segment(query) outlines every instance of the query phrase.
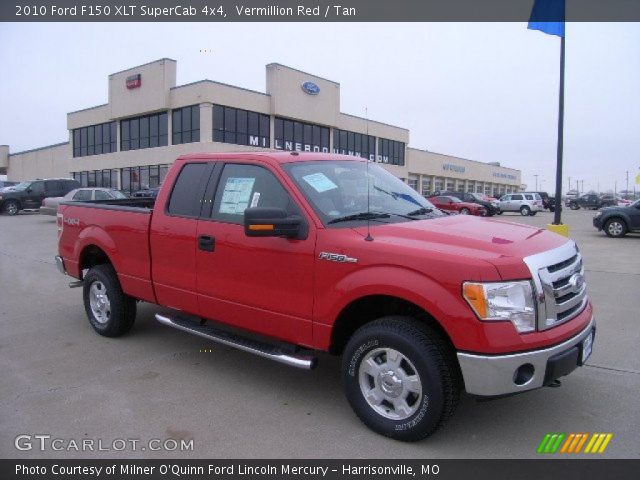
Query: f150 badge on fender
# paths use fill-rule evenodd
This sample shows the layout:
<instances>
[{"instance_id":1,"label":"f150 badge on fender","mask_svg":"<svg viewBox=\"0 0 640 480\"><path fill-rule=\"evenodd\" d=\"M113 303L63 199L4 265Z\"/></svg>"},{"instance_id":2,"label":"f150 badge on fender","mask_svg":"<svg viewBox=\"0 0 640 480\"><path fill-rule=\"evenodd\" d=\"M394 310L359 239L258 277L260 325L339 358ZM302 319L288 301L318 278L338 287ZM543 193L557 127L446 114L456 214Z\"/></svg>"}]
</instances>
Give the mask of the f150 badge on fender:
<instances>
[{"instance_id":1,"label":"f150 badge on fender","mask_svg":"<svg viewBox=\"0 0 640 480\"><path fill-rule=\"evenodd\" d=\"M332 253L328 252L321 252L317 258L321 259L341 263L357 263L359 259L355 258L349 257L343 254Z\"/></svg>"}]
</instances>

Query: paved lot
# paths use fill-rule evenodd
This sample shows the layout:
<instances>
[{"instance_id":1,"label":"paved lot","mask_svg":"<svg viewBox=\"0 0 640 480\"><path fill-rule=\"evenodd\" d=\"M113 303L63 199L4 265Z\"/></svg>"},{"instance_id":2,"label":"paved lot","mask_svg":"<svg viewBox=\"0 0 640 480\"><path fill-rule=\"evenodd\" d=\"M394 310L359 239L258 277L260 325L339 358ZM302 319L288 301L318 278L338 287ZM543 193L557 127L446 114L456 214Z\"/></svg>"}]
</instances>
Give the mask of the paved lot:
<instances>
[{"instance_id":1,"label":"paved lot","mask_svg":"<svg viewBox=\"0 0 640 480\"><path fill-rule=\"evenodd\" d=\"M640 458L640 353L640 296L637 289L640 276L640 235L613 240L591 228L592 211L565 212L565 218L584 255L590 294L598 317L598 334L590 364L563 380L562 388L546 388L523 395L483 403L465 395L455 416L446 427L425 442L405 445L374 434L359 423L342 394L337 359L321 355L319 368L309 373L284 366L157 325L153 317L158 308L142 303L133 332L119 339L105 339L92 332L83 310L80 289L67 289L68 280L56 271L52 259L56 252L56 230L54 218L29 213L0 219L0 457L24 458L41 457L146 457L365 458L509 458L532 457L545 432L614 432L606 457ZM65 439L102 438L107 446L116 438L194 438L194 451L182 454L153 452L19 452L13 447L14 439L19 434L47 434ZM501 219L544 227L552 219L550 212L527 218L504 214ZM199 353L202 348L212 348L212 353Z\"/></svg>"}]
</instances>

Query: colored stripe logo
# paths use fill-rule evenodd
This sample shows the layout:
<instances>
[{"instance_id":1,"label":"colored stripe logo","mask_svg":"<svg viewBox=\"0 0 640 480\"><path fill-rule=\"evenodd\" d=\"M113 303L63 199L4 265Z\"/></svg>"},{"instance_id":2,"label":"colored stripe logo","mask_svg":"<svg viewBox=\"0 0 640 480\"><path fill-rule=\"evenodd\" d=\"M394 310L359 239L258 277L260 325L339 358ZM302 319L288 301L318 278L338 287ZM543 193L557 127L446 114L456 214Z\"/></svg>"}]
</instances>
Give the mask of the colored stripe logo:
<instances>
[{"instance_id":1,"label":"colored stripe logo","mask_svg":"<svg viewBox=\"0 0 640 480\"><path fill-rule=\"evenodd\" d=\"M537 454L553 454L557 453L566 454L577 454L581 453L596 454L601 454L605 451L613 437L613 433L572 433L568 434L562 433L547 433L542 440L537 449Z\"/></svg>"}]
</instances>

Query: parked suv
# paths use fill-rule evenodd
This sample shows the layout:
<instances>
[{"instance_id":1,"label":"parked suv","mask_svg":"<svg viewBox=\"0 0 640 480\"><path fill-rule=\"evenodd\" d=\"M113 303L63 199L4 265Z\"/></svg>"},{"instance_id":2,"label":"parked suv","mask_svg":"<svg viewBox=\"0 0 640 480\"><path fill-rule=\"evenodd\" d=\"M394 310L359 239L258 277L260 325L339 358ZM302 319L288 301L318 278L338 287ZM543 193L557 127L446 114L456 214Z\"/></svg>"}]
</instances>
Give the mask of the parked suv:
<instances>
[{"instance_id":1,"label":"parked suv","mask_svg":"<svg viewBox=\"0 0 640 480\"><path fill-rule=\"evenodd\" d=\"M640 199L629 206L623 207L608 207L604 208L597 213L593 219L593 225L599 230L604 230L607 236L616 238L624 236L629 232L640 232Z\"/></svg>"},{"instance_id":2,"label":"parked suv","mask_svg":"<svg viewBox=\"0 0 640 480\"><path fill-rule=\"evenodd\" d=\"M42 179L31 181L26 181L14 186L10 191L5 191L0 194L0 211L10 215L16 215L20 210L40 208L45 198L63 196L73 189L80 187L80 183L77 180L65 178L56 178L52 179Z\"/></svg>"},{"instance_id":3,"label":"parked suv","mask_svg":"<svg viewBox=\"0 0 640 480\"><path fill-rule=\"evenodd\" d=\"M484 195L476 193L464 192L444 191L437 194L440 196L449 196L457 198L463 202L474 203L483 206L488 217L498 213L500 209L497 201L492 202Z\"/></svg>"},{"instance_id":4,"label":"parked suv","mask_svg":"<svg viewBox=\"0 0 640 480\"><path fill-rule=\"evenodd\" d=\"M518 193L506 194L500 198L500 214L503 212L520 212L522 216L535 215L539 211L543 210L543 204L542 199L538 193L532 192L524 192L522 193Z\"/></svg>"},{"instance_id":5,"label":"parked suv","mask_svg":"<svg viewBox=\"0 0 640 480\"><path fill-rule=\"evenodd\" d=\"M569 200L568 204L569 208L573 210L577 210L581 208L598 210L603 207L616 206L618 202L612 196L608 197L600 197L594 193L589 193L591 194L586 194L578 198Z\"/></svg>"}]
</instances>

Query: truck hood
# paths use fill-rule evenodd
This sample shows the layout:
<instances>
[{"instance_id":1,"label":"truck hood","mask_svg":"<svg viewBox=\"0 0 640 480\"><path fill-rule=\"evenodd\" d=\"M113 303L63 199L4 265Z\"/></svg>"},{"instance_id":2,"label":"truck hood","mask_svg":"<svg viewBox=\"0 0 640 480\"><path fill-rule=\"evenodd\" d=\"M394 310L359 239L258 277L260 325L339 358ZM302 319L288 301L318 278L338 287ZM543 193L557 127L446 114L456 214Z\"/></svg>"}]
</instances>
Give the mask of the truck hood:
<instances>
[{"instance_id":1,"label":"truck hood","mask_svg":"<svg viewBox=\"0 0 640 480\"><path fill-rule=\"evenodd\" d=\"M509 259L521 265L524 257L558 247L567 242L567 238L543 229L499 220L463 215L455 215L438 218L382 225L371 223L371 232L376 242L390 243L402 247L424 249L485 260L497 266L509 263ZM355 228L359 234L366 236L367 232L366 226Z\"/></svg>"}]
</instances>

